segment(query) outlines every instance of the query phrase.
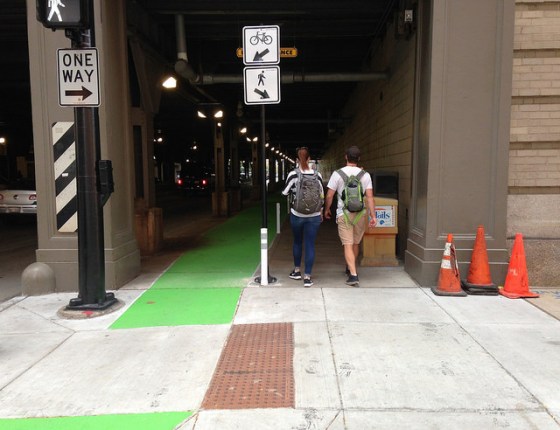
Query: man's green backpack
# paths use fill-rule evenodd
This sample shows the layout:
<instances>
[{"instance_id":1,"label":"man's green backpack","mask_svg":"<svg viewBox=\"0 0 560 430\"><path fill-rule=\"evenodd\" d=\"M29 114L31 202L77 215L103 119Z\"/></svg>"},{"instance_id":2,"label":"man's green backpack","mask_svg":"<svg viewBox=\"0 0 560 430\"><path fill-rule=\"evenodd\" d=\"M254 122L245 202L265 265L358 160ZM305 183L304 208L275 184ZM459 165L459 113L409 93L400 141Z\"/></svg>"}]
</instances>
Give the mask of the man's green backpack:
<instances>
[{"instance_id":1,"label":"man's green backpack","mask_svg":"<svg viewBox=\"0 0 560 430\"><path fill-rule=\"evenodd\" d=\"M366 210L364 202L364 192L362 184L360 180L365 173L362 169L358 174L349 176L345 174L343 170L340 169L336 171L344 181L344 187L341 196L343 204L343 211L346 221L350 222L347 212L358 213L351 223L355 225L363 215Z\"/></svg>"}]
</instances>

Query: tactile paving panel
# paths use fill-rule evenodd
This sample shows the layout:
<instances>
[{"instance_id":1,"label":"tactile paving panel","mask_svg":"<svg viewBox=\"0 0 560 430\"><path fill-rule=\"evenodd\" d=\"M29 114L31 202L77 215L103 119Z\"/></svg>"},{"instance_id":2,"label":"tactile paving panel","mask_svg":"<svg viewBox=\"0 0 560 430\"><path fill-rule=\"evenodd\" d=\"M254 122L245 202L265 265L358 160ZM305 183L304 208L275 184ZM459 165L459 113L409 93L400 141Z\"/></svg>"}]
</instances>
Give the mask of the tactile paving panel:
<instances>
[{"instance_id":1,"label":"tactile paving panel","mask_svg":"<svg viewBox=\"0 0 560 430\"><path fill-rule=\"evenodd\" d=\"M202 405L203 409L237 409L294 407L293 351L294 347L293 334L293 325L289 323L274 323L272 324L257 324L237 325L233 326Z\"/></svg>"}]
</instances>

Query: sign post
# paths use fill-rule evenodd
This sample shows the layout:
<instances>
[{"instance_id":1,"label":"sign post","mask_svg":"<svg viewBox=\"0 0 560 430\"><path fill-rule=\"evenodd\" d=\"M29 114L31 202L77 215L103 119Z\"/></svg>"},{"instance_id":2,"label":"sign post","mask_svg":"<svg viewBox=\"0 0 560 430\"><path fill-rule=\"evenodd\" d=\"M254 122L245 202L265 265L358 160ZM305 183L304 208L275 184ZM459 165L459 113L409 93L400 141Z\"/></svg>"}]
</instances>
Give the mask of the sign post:
<instances>
[{"instance_id":1,"label":"sign post","mask_svg":"<svg viewBox=\"0 0 560 430\"><path fill-rule=\"evenodd\" d=\"M280 102L280 68L274 65L280 62L280 36L279 25L272 26L248 26L243 28L243 63L249 67L244 67L244 99L246 105L261 105L261 155L260 159L261 169L262 213L261 236L261 276L254 280L264 286L278 281L270 275L268 269L268 247L266 169L266 141L265 104L276 104Z\"/></svg>"},{"instance_id":2,"label":"sign post","mask_svg":"<svg viewBox=\"0 0 560 430\"><path fill-rule=\"evenodd\" d=\"M100 103L97 50L93 47L95 43L95 35L93 25L93 0L37 0L37 18L46 27L54 30L63 29L72 42L72 49L61 49L57 51L58 67L59 105L74 107L76 154L76 176L77 198L79 293L77 298L72 298L65 309L82 311L86 310L101 311L106 309L117 302L113 293L106 293L105 284L103 202L113 190L112 177L112 168L109 160L100 160L99 120L98 107Z\"/></svg>"}]
</instances>

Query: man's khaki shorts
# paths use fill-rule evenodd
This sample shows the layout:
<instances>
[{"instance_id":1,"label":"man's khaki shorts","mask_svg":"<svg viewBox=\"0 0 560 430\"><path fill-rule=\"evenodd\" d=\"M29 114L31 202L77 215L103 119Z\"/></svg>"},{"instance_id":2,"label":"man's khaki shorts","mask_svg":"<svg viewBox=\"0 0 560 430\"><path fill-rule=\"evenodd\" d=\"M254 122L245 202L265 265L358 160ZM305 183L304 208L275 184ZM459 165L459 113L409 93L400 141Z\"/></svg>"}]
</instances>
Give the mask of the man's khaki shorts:
<instances>
[{"instance_id":1,"label":"man's khaki shorts","mask_svg":"<svg viewBox=\"0 0 560 430\"><path fill-rule=\"evenodd\" d=\"M348 213L348 222L345 216L343 215L337 218L338 233L341 241L342 245L351 245L360 243L366 230L367 215L368 214L364 213L355 225L350 224L359 213Z\"/></svg>"}]
</instances>

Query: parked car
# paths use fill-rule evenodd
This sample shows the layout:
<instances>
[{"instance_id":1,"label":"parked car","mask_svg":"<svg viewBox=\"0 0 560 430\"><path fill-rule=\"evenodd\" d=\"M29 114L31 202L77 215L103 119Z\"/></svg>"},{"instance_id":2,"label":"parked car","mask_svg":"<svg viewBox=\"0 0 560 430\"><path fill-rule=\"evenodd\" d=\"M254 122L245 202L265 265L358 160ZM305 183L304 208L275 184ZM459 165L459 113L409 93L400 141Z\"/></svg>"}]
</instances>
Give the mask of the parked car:
<instances>
[{"instance_id":1,"label":"parked car","mask_svg":"<svg viewBox=\"0 0 560 430\"><path fill-rule=\"evenodd\" d=\"M10 184L0 184L0 215L37 215L37 197L34 182L30 181L21 180Z\"/></svg>"},{"instance_id":2,"label":"parked car","mask_svg":"<svg viewBox=\"0 0 560 430\"><path fill-rule=\"evenodd\" d=\"M194 165L196 166L189 166L186 170L182 170L180 176L177 181L177 186L181 189L189 193L198 194L208 194L212 191L213 183L213 175L210 169Z\"/></svg>"}]
</instances>

